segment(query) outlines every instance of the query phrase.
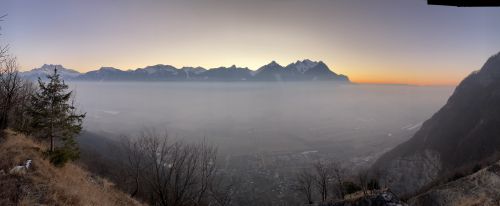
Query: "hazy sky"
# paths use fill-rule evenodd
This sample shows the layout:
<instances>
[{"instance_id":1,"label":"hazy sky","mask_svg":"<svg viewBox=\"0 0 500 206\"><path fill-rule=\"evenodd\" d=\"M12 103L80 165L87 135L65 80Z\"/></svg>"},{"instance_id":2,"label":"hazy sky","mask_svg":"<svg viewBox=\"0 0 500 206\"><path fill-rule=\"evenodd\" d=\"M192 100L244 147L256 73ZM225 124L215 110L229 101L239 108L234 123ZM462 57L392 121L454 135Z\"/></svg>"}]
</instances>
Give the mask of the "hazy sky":
<instances>
[{"instance_id":1,"label":"hazy sky","mask_svg":"<svg viewBox=\"0 0 500 206\"><path fill-rule=\"evenodd\" d=\"M0 0L0 13L7 13L8 17L2 23L1 42L10 44L11 50L18 57L23 70L28 70L46 63L60 64L83 72L105 66L111 66L126 70L157 64L170 64L176 66L195 66L212 67L236 65L254 69L273 60L283 65L301 59L323 60L335 72L348 75L354 82L408 83L413 84L455 84L472 71L479 69L487 58L500 50L500 8L464 8L428 6L424 0L167 0Z\"/></svg>"}]
</instances>

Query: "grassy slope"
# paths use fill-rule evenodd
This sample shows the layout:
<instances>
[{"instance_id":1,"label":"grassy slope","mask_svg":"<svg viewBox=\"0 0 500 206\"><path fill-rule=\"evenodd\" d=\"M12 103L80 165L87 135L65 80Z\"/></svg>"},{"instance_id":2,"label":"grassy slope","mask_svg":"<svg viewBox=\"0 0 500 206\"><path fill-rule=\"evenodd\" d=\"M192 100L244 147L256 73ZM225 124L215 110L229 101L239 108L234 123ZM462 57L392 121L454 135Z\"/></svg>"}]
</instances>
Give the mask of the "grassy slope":
<instances>
[{"instance_id":1,"label":"grassy slope","mask_svg":"<svg viewBox=\"0 0 500 206\"><path fill-rule=\"evenodd\" d=\"M45 205L141 205L139 203L113 187L111 183L104 179L96 177L79 167L70 163L61 168L54 167L47 160L43 159L42 152L45 146L23 135L10 131L5 131L5 137L0 138L0 205L36 205L40 204ZM33 159L33 165L25 176L18 176L7 174L12 167L23 163L27 159Z\"/></svg>"}]
</instances>

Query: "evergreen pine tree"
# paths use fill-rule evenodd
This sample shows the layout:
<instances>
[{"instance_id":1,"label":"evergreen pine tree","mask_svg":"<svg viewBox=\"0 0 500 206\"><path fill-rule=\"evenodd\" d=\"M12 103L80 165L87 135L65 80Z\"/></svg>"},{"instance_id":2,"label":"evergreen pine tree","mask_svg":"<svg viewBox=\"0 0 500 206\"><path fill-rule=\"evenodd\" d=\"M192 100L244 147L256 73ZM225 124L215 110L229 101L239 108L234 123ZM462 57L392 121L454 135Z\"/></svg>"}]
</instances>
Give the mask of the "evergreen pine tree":
<instances>
[{"instance_id":1,"label":"evergreen pine tree","mask_svg":"<svg viewBox=\"0 0 500 206\"><path fill-rule=\"evenodd\" d=\"M82 121L86 114L78 114L72 100L71 102L72 91L66 92L68 87L57 72L55 67L53 74L47 75L48 83L43 82L40 78L38 79L39 87L38 91L32 96L30 112L32 119L32 133L36 136L48 139L50 143L50 147L48 153L53 163L61 165L70 160L76 160L79 156L79 150L74 137L82 130Z\"/></svg>"}]
</instances>

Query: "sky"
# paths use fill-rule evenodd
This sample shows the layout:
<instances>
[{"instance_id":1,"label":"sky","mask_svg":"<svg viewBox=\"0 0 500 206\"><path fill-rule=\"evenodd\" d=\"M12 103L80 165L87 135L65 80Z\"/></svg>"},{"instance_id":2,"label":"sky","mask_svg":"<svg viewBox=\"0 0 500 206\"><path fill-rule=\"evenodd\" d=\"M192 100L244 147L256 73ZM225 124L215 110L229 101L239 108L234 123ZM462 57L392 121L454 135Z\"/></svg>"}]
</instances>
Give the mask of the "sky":
<instances>
[{"instance_id":1,"label":"sky","mask_svg":"<svg viewBox=\"0 0 500 206\"><path fill-rule=\"evenodd\" d=\"M254 70L274 60L283 65L303 59L322 60L335 72L347 75L352 81L362 83L387 83L429 85L455 85L468 74L479 69L488 57L500 51L500 8L464 8L427 5L426 0L226 0L43 0L0 0L0 14L8 14L1 24L0 44L9 44L11 53L17 56L22 70L28 70L46 64L58 64L83 72L97 69L103 66L110 66L125 70L134 69L157 64L169 64L177 67L188 66L200 66L208 68L236 65Z\"/></svg>"}]
</instances>

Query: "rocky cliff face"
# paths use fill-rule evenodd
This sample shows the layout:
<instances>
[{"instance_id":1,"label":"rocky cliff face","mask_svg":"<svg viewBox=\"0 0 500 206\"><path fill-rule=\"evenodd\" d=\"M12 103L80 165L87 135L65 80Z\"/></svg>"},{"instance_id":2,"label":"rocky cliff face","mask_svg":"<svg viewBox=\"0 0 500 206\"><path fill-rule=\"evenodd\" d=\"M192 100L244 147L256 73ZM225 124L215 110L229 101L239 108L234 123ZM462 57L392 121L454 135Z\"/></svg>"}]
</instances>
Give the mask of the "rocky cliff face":
<instances>
[{"instance_id":1,"label":"rocky cliff face","mask_svg":"<svg viewBox=\"0 0 500 206\"><path fill-rule=\"evenodd\" d=\"M436 205L445 206L468 205L478 205L487 206L500 205L500 161L492 165L473 174L434 188L409 200L409 205L416 206L421 206Z\"/></svg>"},{"instance_id":2,"label":"rocky cliff face","mask_svg":"<svg viewBox=\"0 0 500 206\"><path fill-rule=\"evenodd\" d=\"M385 180L393 190L398 192L400 194L407 194L417 190L438 177L442 165L440 160L439 153L432 150L424 150L426 151L395 159L391 161L389 166L390 170L386 171Z\"/></svg>"},{"instance_id":3,"label":"rocky cliff face","mask_svg":"<svg viewBox=\"0 0 500 206\"><path fill-rule=\"evenodd\" d=\"M461 82L446 104L441 109L422 125L421 129L409 140L385 154L374 164L374 168L384 171L387 175L387 182L389 187L399 194L410 194L415 192L423 186L431 182L451 173L460 168L471 168L476 164L496 156L500 150L500 102L500 55L498 54L489 59L480 70L471 74Z\"/></svg>"}]
</instances>

